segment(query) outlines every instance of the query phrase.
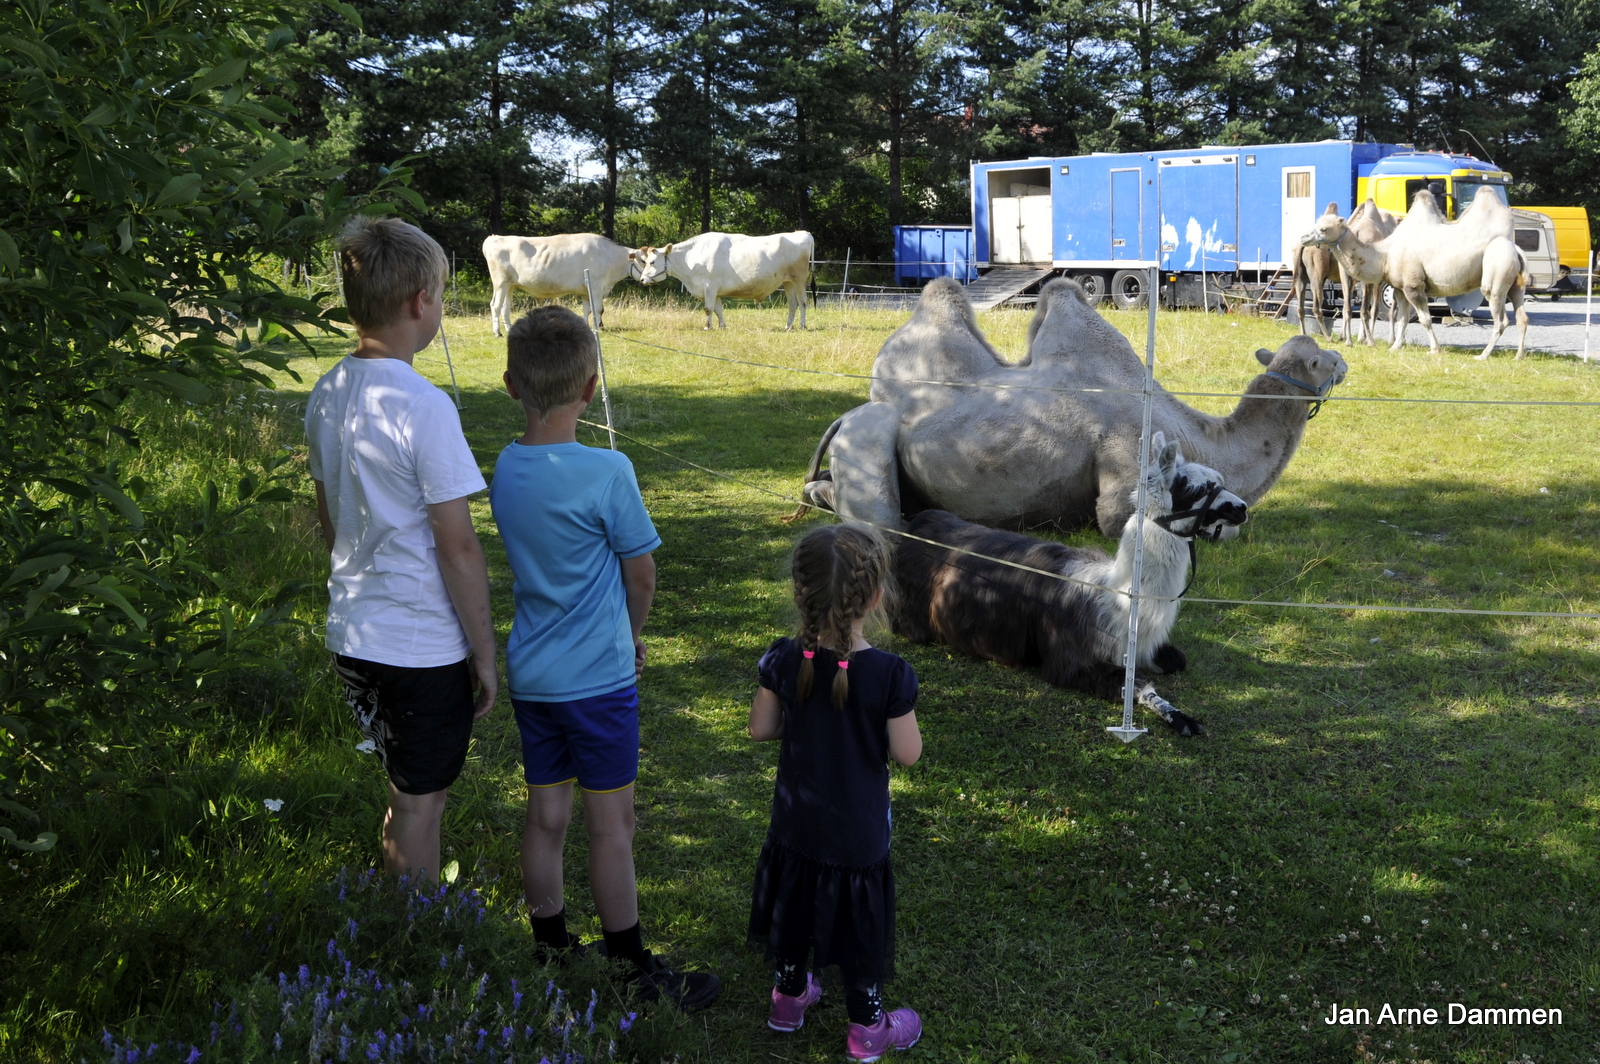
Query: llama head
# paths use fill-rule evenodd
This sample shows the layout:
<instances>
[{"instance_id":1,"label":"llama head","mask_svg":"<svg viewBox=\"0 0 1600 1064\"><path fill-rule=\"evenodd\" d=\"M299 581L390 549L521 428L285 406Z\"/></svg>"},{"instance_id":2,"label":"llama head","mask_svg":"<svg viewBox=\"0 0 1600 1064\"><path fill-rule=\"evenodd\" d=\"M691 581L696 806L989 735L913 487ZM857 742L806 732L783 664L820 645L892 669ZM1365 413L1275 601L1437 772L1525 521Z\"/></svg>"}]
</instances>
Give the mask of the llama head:
<instances>
[{"instance_id":1,"label":"llama head","mask_svg":"<svg viewBox=\"0 0 1600 1064\"><path fill-rule=\"evenodd\" d=\"M1237 536L1239 527L1248 519L1248 506L1242 498L1223 488L1223 476L1217 471L1201 464L1183 461L1181 454L1170 490L1171 511L1158 520L1162 527L1182 538L1202 538L1212 542Z\"/></svg>"},{"instance_id":2,"label":"llama head","mask_svg":"<svg viewBox=\"0 0 1600 1064\"><path fill-rule=\"evenodd\" d=\"M1167 442L1164 432L1158 430L1152 437L1153 456L1143 476L1146 498L1146 514L1165 530L1181 538L1204 538L1214 542L1237 535L1238 528L1247 518L1247 505L1242 498L1223 489L1223 476L1214 469L1185 461L1178 441Z\"/></svg>"}]
</instances>

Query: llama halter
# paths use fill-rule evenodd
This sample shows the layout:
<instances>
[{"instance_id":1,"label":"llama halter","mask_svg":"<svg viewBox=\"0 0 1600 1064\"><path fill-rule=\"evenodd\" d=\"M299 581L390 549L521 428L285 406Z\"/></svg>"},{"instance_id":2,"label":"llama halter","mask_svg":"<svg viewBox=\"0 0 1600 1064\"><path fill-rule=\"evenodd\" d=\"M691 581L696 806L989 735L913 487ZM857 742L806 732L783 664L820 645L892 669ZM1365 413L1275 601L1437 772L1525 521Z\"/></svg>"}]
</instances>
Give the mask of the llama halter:
<instances>
[{"instance_id":1,"label":"llama halter","mask_svg":"<svg viewBox=\"0 0 1600 1064\"><path fill-rule=\"evenodd\" d=\"M1284 382L1302 389L1318 397L1307 416L1307 422L1315 417L1320 410L1335 382L1335 377L1331 374L1319 389L1296 379L1275 371L1268 371L1264 375Z\"/></svg>"}]
</instances>

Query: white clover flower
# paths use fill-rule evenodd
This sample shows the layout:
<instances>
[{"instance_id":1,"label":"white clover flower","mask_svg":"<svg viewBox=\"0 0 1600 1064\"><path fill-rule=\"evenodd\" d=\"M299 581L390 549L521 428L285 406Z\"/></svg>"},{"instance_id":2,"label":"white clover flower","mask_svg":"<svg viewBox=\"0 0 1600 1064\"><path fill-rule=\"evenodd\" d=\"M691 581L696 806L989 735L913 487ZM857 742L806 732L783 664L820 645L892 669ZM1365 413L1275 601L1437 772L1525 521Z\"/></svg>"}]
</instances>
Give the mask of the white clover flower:
<instances>
[{"instance_id":1,"label":"white clover flower","mask_svg":"<svg viewBox=\"0 0 1600 1064\"><path fill-rule=\"evenodd\" d=\"M376 749L376 745L374 741L370 739L366 739L355 745L356 752L367 754L375 753Z\"/></svg>"},{"instance_id":2,"label":"white clover flower","mask_svg":"<svg viewBox=\"0 0 1600 1064\"><path fill-rule=\"evenodd\" d=\"M266 809L270 812L275 813L283 809L284 801L280 799L265 799L263 803Z\"/></svg>"},{"instance_id":3,"label":"white clover flower","mask_svg":"<svg viewBox=\"0 0 1600 1064\"><path fill-rule=\"evenodd\" d=\"M1426 918L1421 920L1421 925L1425 928L1429 926L1430 921Z\"/></svg>"},{"instance_id":4,"label":"white clover flower","mask_svg":"<svg viewBox=\"0 0 1600 1064\"><path fill-rule=\"evenodd\" d=\"M1370 915L1362 915L1362 922L1365 924L1369 924L1373 921Z\"/></svg>"}]
</instances>

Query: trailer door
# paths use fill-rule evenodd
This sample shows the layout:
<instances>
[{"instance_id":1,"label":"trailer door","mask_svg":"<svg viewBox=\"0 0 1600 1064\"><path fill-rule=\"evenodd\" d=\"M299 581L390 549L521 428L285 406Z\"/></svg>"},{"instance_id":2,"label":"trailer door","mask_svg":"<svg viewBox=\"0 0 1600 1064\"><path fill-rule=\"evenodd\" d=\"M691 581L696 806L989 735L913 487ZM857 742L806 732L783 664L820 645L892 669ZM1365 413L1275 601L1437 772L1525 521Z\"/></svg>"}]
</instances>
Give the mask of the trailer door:
<instances>
[{"instance_id":1,"label":"trailer door","mask_svg":"<svg viewBox=\"0 0 1600 1064\"><path fill-rule=\"evenodd\" d=\"M1111 257L1118 260L1123 259L1135 260L1142 259L1141 170L1136 169L1114 169L1110 171L1111 235Z\"/></svg>"},{"instance_id":2,"label":"trailer door","mask_svg":"<svg viewBox=\"0 0 1600 1064\"><path fill-rule=\"evenodd\" d=\"M1238 269L1238 171L1236 154L1160 159L1158 187L1162 268L1175 271L1231 272Z\"/></svg>"},{"instance_id":3,"label":"trailer door","mask_svg":"<svg viewBox=\"0 0 1600 1064\"><path fill-rule=\"evenodd\" d=\"M1303 167L1283 167L1282 174L1281 224L1281 262L1290 264L1303 236L1308 233L1316 222L1315 168Z\"/></svg>"}]
</instances>

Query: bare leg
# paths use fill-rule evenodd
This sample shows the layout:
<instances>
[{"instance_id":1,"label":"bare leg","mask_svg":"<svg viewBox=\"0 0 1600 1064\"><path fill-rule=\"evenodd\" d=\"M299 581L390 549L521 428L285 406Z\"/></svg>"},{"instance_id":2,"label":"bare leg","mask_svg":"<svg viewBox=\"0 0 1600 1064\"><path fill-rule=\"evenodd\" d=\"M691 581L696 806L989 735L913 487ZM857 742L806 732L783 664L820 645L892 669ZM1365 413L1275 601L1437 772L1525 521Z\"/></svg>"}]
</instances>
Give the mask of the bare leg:
<instances>
[{"instance_id":1,"label":"bare leg","mask_svg":"<svg viewBox=\"0 0 1600 1064\"><path fill-rule=\"evenodd\" d=\"M532 916L553 916L564 909L563 884L563 853L566 832L572 815L573 784L569 782L552 787L530 787L520 861L524 886L524 897Z\"/></svg>"},{"instance_id":2,"label":"bare leg","mask_svg":"<svg viewBox=\"0 0 1600 1064\"><path fill-rule=\"evenodd\" d=\"M448 794L447 789L420 795L407 794L398 790L391 781L389 785L389 803L382 829L382 846L386 870L419 877L429 882L437 879L440 862L440 828Z\"/></svg>"},{"instance_id":3,"label":"bare leg","mask_svg":"<svg viewBox=\"0 0 1600 1064\"><path fill-rule=\"evenodd\" d=\"M637 892L633 853L633 842L636 822L633 800L635 788L631 784L622 790L600 793L584 792L585 825L589 840L589 874L591 890L603 931L624 931L639 922Z\"/></svg>"}]
</instances>

